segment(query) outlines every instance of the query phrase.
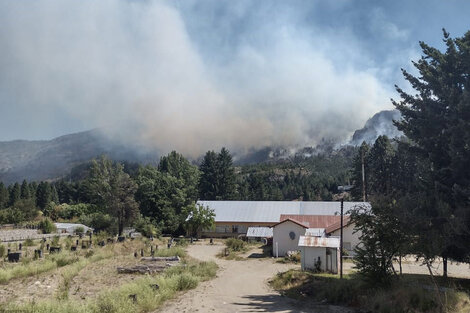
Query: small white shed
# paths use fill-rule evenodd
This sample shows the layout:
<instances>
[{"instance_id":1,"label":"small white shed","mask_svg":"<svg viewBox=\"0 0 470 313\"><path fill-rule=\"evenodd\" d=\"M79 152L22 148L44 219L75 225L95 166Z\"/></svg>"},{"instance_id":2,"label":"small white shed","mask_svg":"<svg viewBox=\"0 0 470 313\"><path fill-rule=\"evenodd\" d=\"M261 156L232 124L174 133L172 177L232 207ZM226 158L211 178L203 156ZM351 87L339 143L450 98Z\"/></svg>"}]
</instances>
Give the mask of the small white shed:
<instances>
[{"instance_id":1,"label":"small white shed","mask_svg":"<svg viewBox=\"0 0 470 313\"><path fill-rule=\"evenodd\" d=\"M283 257L290 251L298 251L299 247L298 245L299 237L304 235L306 231L309 227L295 220L291 219L287 219L273 225L273 256L278 257Z\"/></svg>"},{"instance_id":2,"label":"small white shed","mask_svg":"<svg viewBox=\"0 0 470 313\"><path fill-rule=\"evenodd\" d=\"M339 253L340 239L336 237L322 237L304 236L300 236L298 244L301 252L301 270L313 270L318 269L325 272L337 273L339 265Z\"/></svg>"},{"instance_id":3,"label":"small white shed","mask_svg":"<svg viewBox=\"0 0 470 313\"><path fill-rule=\"evenodd\" d=\"M57 229L57 232L60 233L65 233L74 234L77 228L82 228L85 234L86 233L89 231L93 231L93 228L88 227L82 224L68 223L54 223Z\"/></svg>"}]
</instances>

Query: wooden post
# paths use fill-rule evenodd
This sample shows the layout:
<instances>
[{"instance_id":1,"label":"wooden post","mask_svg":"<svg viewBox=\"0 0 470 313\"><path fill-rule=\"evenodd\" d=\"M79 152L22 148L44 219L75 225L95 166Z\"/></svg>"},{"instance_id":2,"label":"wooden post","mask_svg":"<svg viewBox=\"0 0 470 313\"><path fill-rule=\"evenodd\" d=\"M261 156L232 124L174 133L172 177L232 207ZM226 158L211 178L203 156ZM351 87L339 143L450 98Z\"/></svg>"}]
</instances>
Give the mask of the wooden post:
<instances>
[{"instance_id":1,"label":"wooden post","mask_svg":"<svg viewBox=\"0 0 470 313\"><path fill-rule=\"evenodd\" d=\"M343 258L342 260L343 254L343 213L344 199L341 199L341 209L340 228L340 279L344 278L343 277Z\"/></svg>"}]
</instances>

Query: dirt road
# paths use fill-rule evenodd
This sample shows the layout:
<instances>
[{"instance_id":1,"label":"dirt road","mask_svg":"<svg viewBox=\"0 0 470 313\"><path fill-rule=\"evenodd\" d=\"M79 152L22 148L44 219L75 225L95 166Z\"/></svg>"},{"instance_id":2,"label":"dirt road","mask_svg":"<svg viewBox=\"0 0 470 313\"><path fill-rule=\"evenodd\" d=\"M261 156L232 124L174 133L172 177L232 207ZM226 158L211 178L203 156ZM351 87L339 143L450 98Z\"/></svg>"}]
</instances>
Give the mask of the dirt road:
<instances>
[{"instance_id":1,"label":"dirt road","mask_svg":"<svg viewBox=\"0 0 470 313\"><path fill-rule=\"evenodd\" d=\"M267 280L278 272L285 271L299 265L280 264L275 262L270 258L251 258L241 261L219 259L214 256L223 249L223 245L192 245L188 247L188 254L195 258L206 261L213 260L220 266L216 279L200 284L196 289L192 290L165 304L158 312L218 312L326 312L349 312L349 310L338 307L311 304L297 301L282 296L267 285ZM249 251L255 254L260 251Z\"/></svg>"}]
</instances>

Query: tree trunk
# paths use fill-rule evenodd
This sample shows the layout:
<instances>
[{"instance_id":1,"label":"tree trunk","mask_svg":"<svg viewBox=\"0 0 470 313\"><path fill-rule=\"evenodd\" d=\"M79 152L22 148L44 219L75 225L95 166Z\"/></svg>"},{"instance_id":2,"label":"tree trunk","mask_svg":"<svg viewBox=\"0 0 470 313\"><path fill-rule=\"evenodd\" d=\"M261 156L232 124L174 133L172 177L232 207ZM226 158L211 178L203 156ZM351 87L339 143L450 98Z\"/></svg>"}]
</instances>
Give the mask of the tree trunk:
<instances>
[{"instance_id":1,"label":"tree trunk","mask_svg":"<svg viewBox=\"0 0 470 313\"><path fill-rule=\"evenodd\" d=\"M443 257L443 277L447 278L447 257Z\"/></svg>"}]
</instances>

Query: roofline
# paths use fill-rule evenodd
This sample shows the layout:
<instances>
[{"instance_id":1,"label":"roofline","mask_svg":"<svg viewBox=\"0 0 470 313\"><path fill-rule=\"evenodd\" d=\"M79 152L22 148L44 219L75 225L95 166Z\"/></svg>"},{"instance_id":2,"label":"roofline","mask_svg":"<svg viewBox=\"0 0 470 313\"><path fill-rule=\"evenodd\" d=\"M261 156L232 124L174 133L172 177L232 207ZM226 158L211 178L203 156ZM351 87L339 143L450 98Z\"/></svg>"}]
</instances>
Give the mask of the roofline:
<instances>
[{"instance_id":1,"label":"roofline","mask_svg":"<svg viewBox=\"0 0 470 313\"><path fill-rule=\"evenodd\" d=\"M289 219L286 219L271 226L272 227L274 227L285 222L290 221L304 228L308 229L309 227L302 223L293 219L287 218Z\"/></svg>"},{"instance_id":2,"label":"roofline","mask_svg":"<svg viewBox=\"0 0 470 313\"><path fill-rule=\"evenodd\" d=\"M329 234L337 230L341 229L341 221L339 221L325 228L325 233ZM345 216L345 218L343 221L343 228L349 226L352 222L352 220L350 218L350 216Z\"/></svg>"}]
</instances>

